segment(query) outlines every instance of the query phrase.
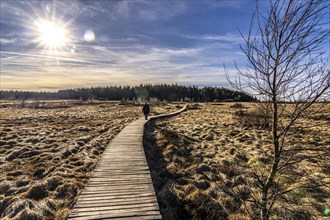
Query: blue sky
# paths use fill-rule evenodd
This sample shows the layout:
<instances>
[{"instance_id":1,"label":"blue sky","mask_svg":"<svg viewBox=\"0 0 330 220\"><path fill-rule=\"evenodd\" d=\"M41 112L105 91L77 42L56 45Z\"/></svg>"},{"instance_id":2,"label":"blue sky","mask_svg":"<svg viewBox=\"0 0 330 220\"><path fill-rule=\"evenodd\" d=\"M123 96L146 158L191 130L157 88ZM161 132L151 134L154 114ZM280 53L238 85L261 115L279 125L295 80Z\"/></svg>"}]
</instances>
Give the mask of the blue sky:
<instances>
[{"instance_id":1,"label":"blue sky","mask_svg":"<svg viewBox=\"0 0 330 220\"><path fill-rule=\"evenodd\" d=\"M230 73L234 73L233 61L237 61L240 66L246 62L238 46L242 41L237 28L246 33L255 5L255 0L181 1L152 0L120 1L102 0L36 1L0 0L0 6L1 26L0 30L1 56L1 89L40 90L56 90L64 88L70 88L113 85L137 85L141 83L175 83L187 85L193 85L228 86L222 65L226 62ZM37 25L45 21L51 21L65 30L65 41L55 49L44 43ZM55 38L62 38L55 33ZM260 3L266 5L268 1Z\"/></svg>"}]
</instances>

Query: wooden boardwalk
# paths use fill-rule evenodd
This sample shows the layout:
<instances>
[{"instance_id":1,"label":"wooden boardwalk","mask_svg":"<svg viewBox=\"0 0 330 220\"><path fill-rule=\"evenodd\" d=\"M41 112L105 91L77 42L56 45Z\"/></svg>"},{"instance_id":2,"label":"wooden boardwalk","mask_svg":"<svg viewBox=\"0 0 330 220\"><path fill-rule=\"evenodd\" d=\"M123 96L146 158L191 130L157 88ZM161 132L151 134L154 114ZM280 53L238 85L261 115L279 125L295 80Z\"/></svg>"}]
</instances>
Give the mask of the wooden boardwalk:
<instances>
[{"instance_id":1,"label":"wooden boardwalk","mask_svg":"<svg viewBox=\"0 0 330 220\"><path fill-rule=\"evenodd\" d=\"M159 208L153 186L143 147L143 140L144 126L147 120L140 118L125 127L108 145L94 171L94 172L70 214L69 219L77 219L81 220L86 219L161 219ZM171 116L179 113L185 110L186 106L174 113L149 117L153 120L157 118Z\"/></svg>"}]
</instances>

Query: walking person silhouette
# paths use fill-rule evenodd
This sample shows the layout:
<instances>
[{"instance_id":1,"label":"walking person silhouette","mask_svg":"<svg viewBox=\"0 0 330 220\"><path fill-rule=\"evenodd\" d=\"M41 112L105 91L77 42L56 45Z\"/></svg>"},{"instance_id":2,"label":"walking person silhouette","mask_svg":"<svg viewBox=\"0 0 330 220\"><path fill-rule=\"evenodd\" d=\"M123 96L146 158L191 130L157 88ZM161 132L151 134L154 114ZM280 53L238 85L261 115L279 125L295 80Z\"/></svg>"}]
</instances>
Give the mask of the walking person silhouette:
<instances>
[{"instance_id":1,"label":"walking person silhouette","mask_svg":"<svg viewBox=\"0 0 330 220\"><path fill-rule=\"evenodd\" d=\"M143 107L142 112L144 113L145 119L146 120L148 120L148 115L150 112L150 108L148 104L146 102Z\"/></svg>"}]
</instances>

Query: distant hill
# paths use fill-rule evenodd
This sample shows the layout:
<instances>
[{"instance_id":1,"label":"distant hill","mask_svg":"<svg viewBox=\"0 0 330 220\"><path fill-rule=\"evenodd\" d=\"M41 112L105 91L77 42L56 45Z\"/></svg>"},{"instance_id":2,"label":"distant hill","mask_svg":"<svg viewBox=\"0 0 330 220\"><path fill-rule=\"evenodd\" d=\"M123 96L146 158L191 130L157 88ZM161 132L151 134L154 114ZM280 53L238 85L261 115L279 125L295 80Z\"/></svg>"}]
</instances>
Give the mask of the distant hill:
<instances>
[{"instance_id":1,"label":"distant hill","mask_svg":"<svg viewBox=\"0 0 330 220\"><path fill-rule=\"evenodd\" d=\"M81 88L60 90L56 92L42 92L20 91L0 91L0 99L64 99L97 100L153 100L157 99L161 101L165 100L170 101L189 101L202 102L221 101L228 100L245 102L256 101L256 98L249 95L249 94L220 87L209 87L185 86L174 84L159 84L155 85L149 84L142 84L138 86L111 86L101 87Z\"/></svg>"}]
</instances>

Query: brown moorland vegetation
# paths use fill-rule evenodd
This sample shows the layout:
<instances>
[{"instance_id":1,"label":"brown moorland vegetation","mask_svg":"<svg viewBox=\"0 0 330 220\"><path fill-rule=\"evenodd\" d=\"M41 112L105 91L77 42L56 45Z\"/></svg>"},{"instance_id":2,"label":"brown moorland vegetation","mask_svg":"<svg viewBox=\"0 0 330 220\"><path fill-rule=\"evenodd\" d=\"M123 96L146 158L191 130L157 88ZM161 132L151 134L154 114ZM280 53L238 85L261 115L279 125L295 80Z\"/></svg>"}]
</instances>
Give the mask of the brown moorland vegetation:
<instances>
[{"instance_id":1,"label":"brown moorland vegetation","mask_svg":"<svg viewBox=\"0 0 330 220\"><path fill-rule=\"evenodd\" d=\"M98 102L64 101L18 101L0 101L0 176L0 218L11 219L66 219L78 196L91 175L94 168L109 141L123 128L129 123L142 116L141 111L142 105L122 105L118 102ZM158 114L178 109L176 105L166 104L151 104L152 114Z\"/></svg>"},{"instance_id":2,"label":"brown moorland vegetation","mask_svg":"<svg viewBox=\"0 0 330 220\"><path fill-rule=\"evenodd\" d=\"M271 164L272 156L271 134L267 126L267 119L257 114L255 105L251 103L220 103L216 104L195 104L187 111L175 117L148 123L144 139L147 157L162 215L164 219L252 219L246 210L254 210L253 197L258 196L258 184L257 177L262 177ZM289 188L289 192L279 199L274 210L273 219L327 219L323 212L330 203L330 179L329 175L330 147L330 109L328 104L315 115L309 115L307 111L305 117L299 120L288 136L287 150L305 147L310 150L298 152L295 155L299 163L292 165L275 180L279 186ZM319 186L308 188L294 188L295 184L306 181L308 186L314 180L319 181ZM295 210L290 213L284 206ZM312 108L318 108L317 104ZM317 178L319 174L323 177Z\"/></svg>"}]
</instances>

